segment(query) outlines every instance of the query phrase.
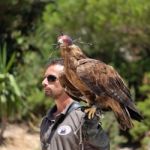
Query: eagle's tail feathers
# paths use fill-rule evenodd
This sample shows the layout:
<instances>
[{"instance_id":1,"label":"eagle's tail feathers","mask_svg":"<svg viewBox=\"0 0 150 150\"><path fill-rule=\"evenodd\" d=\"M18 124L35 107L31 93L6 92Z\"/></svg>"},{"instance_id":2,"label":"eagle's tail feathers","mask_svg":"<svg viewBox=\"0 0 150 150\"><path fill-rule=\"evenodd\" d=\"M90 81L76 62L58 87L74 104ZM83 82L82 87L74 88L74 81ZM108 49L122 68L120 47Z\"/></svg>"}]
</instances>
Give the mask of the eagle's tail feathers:
<instances>
[{"instance_id":1,"label":"eagle's tail feathers","mask_svg":"<svg viewBox=\"0 0 150 150\"><path fill-rule=\"evenodd\" d=\"M132 123L130 115L128 111L125 107L121 107L123 108L119 109L119 111L115 112L114 113L119 124L121 129L124 130L129 129L133 127L133 123Z\"/></svg>"},{"instance_id":2,"label":"eagle's tail feathers","mask_svg":"<svg viewBox=\"0 0 150 150\"><path fill-rule=\"evenodd\" d=\"M125 104L127 105L125 105L127 109L127 110L129 113L132 119L139 121L142 121L143 119L142 115L140 113L137 109L134 103L132 102L134 101L128 100L127 99Z\"/></svg>"},{"instance_id":3,"label":"eagle's tail feathers","mask_svg":"<svg viewBox=\"0 0 150 150\"><path fill-rule=\"evenodd\" d=\"M142 115L135 109L134 110L129 107L127 107L128 111L130 114L131 118L138 121L142 121L143 119Z\"/></svg>"}]
</instances>

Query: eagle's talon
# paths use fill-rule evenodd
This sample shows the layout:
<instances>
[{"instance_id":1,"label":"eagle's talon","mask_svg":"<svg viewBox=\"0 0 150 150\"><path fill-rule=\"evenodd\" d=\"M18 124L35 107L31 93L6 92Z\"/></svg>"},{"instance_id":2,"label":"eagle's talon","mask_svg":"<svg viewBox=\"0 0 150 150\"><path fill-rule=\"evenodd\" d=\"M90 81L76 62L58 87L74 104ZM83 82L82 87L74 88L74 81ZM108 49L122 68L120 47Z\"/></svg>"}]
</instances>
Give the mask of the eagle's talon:
<instances>
[{"instance_id":1,"label":"eagle's talon","mask_svg":"<svg viewBox=\"0 0 150 150\"><path fill-rule=\"evenodd\" d=\"M96 113L96 107L93 107L85 109L85 113L88 113L88 119L90 119L94 118L94 116Z\"/></svg>"}]
</instances>

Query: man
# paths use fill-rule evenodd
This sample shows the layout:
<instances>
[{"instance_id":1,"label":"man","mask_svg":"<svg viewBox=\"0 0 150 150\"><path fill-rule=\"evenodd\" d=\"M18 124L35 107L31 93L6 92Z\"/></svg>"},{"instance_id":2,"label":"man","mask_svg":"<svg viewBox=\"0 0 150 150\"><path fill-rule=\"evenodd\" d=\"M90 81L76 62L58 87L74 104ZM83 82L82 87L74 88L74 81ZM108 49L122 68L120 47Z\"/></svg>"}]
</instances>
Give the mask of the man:
<instances>
[{"instance_id":1,"label":"man","mask_svg":"<svg viewBox=\"0 0 150 150\"><path fill-rule=\"evenodd\" d=\"M91 120L88 119L85 113L81 109L81 107L78 102L76 102L70 97L66 94L60 83L58 78L59 78L60 73L62 73L63 69L63 60L61 59L56 59L49 62L46 68L43 81L42 83L44 90L46 96L50 97L55 100L54 101L55 105L49 110L47 114L43 119L41 124L40 137L42 148L42 150L97 150L109 150L109 140L105 132L104 132L99 124L99 120L96 116Z\"/></svg>"}]
</instances>

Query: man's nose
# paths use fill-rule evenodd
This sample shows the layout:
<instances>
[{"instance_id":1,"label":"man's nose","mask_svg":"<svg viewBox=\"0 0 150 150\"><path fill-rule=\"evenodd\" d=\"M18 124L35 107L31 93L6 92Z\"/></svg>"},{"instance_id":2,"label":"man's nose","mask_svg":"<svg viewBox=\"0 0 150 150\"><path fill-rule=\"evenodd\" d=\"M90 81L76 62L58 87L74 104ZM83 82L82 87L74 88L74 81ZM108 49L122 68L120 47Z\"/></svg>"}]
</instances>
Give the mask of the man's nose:
<instances>
[{"instance_id":1,"label":"man's nose","mask_svg":"<svg viewBox=\"0 0 150 150\"><path fill-rule=\"evenodd\" d=\"M48 81L47 78L44 78L42 82L42 86L44 87L48 85Z\"/></svg>"}]
</instances>

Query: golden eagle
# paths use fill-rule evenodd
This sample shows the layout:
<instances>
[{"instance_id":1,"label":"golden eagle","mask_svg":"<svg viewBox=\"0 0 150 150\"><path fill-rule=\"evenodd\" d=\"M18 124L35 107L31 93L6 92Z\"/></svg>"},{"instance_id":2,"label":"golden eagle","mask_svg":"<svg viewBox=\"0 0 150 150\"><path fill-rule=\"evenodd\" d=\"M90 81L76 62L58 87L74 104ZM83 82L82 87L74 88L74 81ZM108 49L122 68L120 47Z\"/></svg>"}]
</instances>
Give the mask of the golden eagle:
<instances>
[{"instance_id":1,"label":"golden eagle","mask_svg":"<svg viewBox=\"0 0 150 150\"><path fill-rule=\"evenodd\" d=\"M88 113L88 117L91 118L93 117L97 109L103 110L112 110L119 124L121 129L125 130L132 127L133 125L131 118L135 120L140 121L143 119L141 115L136 108L131 96L130 92L120 75L117 72L112 66L108 65L101 61L94 59L88 58L77 45L73 44L72 39L67 35L63 35L58 37L58 41L59 47L61 51L61 55L64 59L64 73L60 77L60 81L62 85L66 90L67 93L76 100L80 100L85 101L89 104L89 108L84 111Z\"/></svg>"}]
</instances>

